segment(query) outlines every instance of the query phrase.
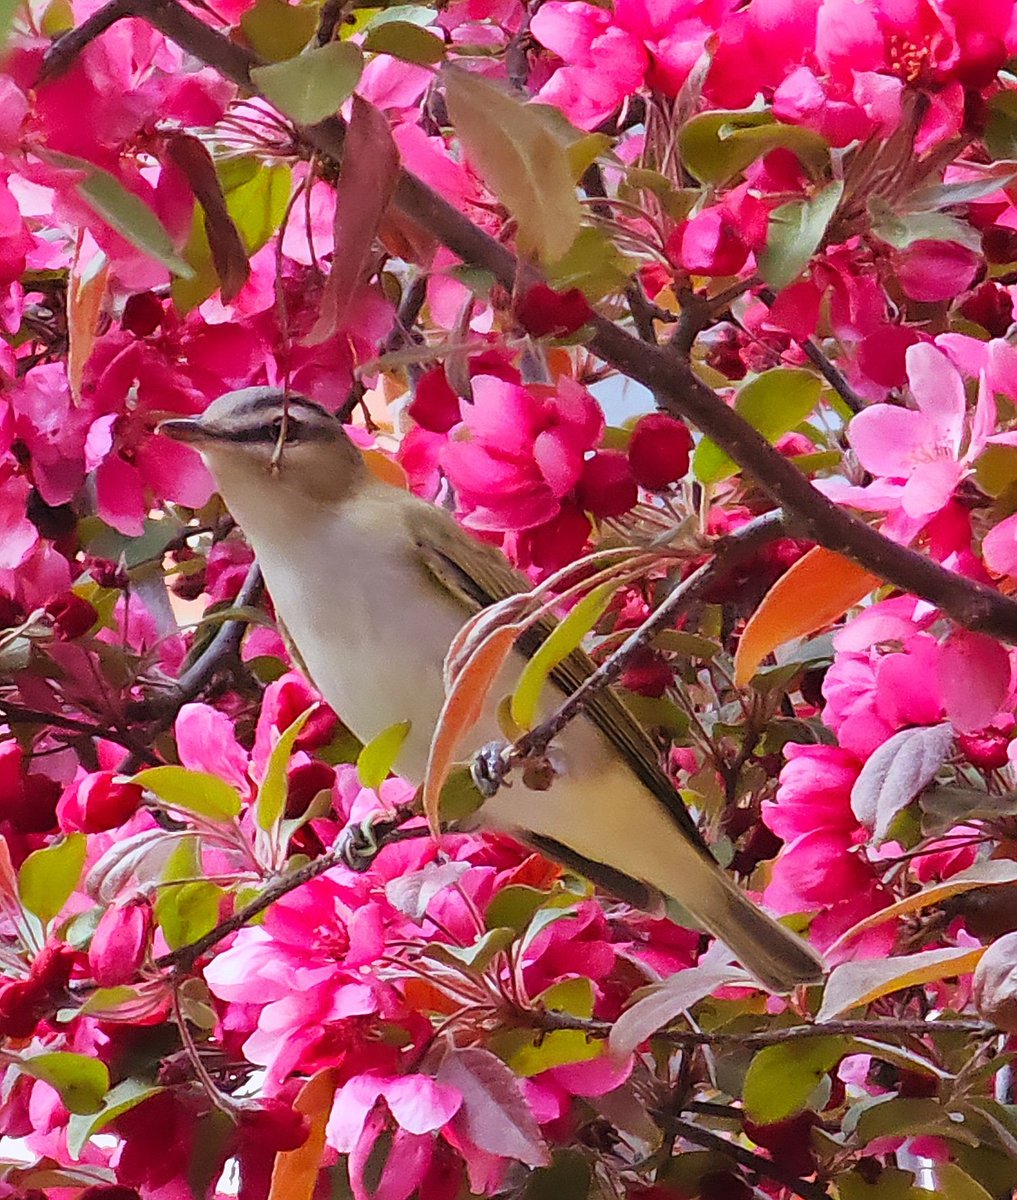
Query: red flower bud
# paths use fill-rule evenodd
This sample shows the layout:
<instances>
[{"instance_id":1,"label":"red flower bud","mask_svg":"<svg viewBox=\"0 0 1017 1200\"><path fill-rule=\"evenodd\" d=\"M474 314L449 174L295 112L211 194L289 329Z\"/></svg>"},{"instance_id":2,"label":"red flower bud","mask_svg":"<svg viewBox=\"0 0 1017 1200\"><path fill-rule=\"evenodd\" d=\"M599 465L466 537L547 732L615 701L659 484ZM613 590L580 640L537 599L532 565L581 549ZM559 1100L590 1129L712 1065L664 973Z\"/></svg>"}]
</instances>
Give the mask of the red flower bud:
<instances>
[{"instance_id":1,"label":"red flower bud","mask_svg":"<svg viewBox=\"0 0 1017 1200\"><path fill-rule=\"evenodd\" d=\"M163 304L152 292L148 291L130 296L125 304L121 320L122 328L140 338L150 335L161 325L164 315Z\"/></svg>"},{"instance_id":2,"label":"red flower bud","mask_svg":"<svg viewBox=\"0 0 1017 1200\"><path fill-rule=\"evenodd\" d=\"M660 698L673 681L674 675L666 660L659 654L648 648L643 648L635 653L630 659L621 678L621 685L629 690L651 698Z\"/></svg>"},{"instance_id":3,"label":"red flower bud","mask_svg":"<svg viewBox=\"0 0 1017 1200\"><path fill-rule=\"evenodd\" d=\"M1013 300L1008 290L995 282L987 281L981 284L966 297L959 306L959 312L966 318L981 326L994 338L1003 338L1014 321Z\"/></svg>"},{"instance_id":4,"label":"red flower bud","mask_svg":"<svg viewBox=\"0 0 1017 1200\"><path fill-rule=\"evenodd\" d=\"M139 785L121 781L113 771L93 772L64 794L57 809L60 827L65 830L79 830L89 834L119 827L134 814L143 798L143 790Z\"/></svg>"},{"instance_id":5,"label":"red flower bud","mask_svg":"<svg viewBox=\"0 0 1017 1200\"><path fill-rule=\"evenodd\" d=\"M990 727L973 734L962 734L957 737L957 745L970 764L981 770L990 770L1002 768L1008 764L1008 750L1013 730L1005 731Z\"/></svg>"},{"instance_id":6,"label":"red flower bud","mask_svg":"<svg viewBox=\"0 0 1017 1200\"><path fill-rule=\"evenodd\" d=\"M408 406L407 412L417 425L426 430L437 433L446 433L461 420L460 400L449 384L443 367L437 367L422 375L416 384L413 399Z\"/></svg>"},{"instance_id":7,"label":"red flower bud","mask_svg":"<svg viewBox=\"0 0 1017 1200\"><path fill-rule=\"evenodd\" d=\"M688 429L682 422L666 414L654 413L641 418L635 427L628 448L629 463L635 479L648 490L662 490L683 477L688 471L693 441Z\"/></svg>"},{"instance_id":8,"label":"red flower bud","mask_svg":"<svg viewBox=\"0 0 1017 1200\"><path fill-rule=\"evenodd\" d=\"M45 612L52 619L55 631L61 640L72 640L85 634L97 622L98 612L91 603L72 592L68 592L45 605Z\"/></svg>"},{"instance_id":9,"label":"red flower bud","mask_svg":"<svg viewBox=\"0 0 1017 1200\"><path fill-rule=\"evenodd\" d=\"M597 452L584 463L582 475L577 488L577 499L584 510L599 518L618 516L630 510L638 500L638 490L625 454L618 451L606 450Z\"/></svg>"},{"instance_id":10,"label":"red flower bud","mask_svg":"<svg viewBox=\"0 0 1017 1200\"><path fill-rule=\"evenodd\" d=\"M580 289L572 288L565 292L558 292L541 282L531 287L516 303L515 316L524 330L532 336L541 337L553 335L566 336L576 332L595 317L593 311Z\"/></svg>"},{"instance_id":11,"label":"red flower bud","mask_svg":"<svg viewBox=\"0 0 1017 1200\"><path fill-rule=\"evenodd\" d=\"M143 899L109 907L102 916L92 937L88 953L89 966L97 983L104 987L113 987L133 982L145 955L151 931L152 911L148 902Z\"/></svg>"},{"instance_id":12,"label":"red flower bud","mask_svg":"<svg viewBox=\"0 0 1017 1200\"><path fill-rule=\"evenodd\" d=\"M1017 261L1017 230L1006 226L992 225L983 231L981 240L982 250L988 262L995 264L1006 264Z\"/></svg>"},{"instance_id":13,"label":"red flower bud","mask_svg":"<svg viewBox=\"0 0 1017 1200\"><path fill-rule=\"evenodd\" d=\"M304 680L295 675L289 675L273 683L266 692L262 713L268 716L273 726L282 732L286 729L319 698ZM319 703L305 724L295 744L296 749L310 751L327 744L331 740L339 721L333 710L323 703Z\"/></svg>"},{"instance_id":14,"label":"red flower bud","mask_svg":"<svg viewBox=\"0 0 1017 1200\"><path fill-rule=\"evenodd\" d=\"M37 986L30 983L26 980L18 980L0 987L0 1037L21 1039L31 1037L41 1017L40 1010L45 993Z\"/></svg>"},{"instance_id":15,"label":"red flower bud","mask_svg":"<svg viewBox=\"0 0 1017 1200\"><path fill-rule=\"evenodd\" d=\"M61 992L69 980L77 953L68 944L61 942L47 942L33 961L30 970L29 983L49 993Z\"/></svg>"},{"instance_id":16,"label":"red flower bud","mask_svg":"<svg viewBox=\"0 0 1017 1200\"><path fill-rule=\"evenodd\" d=\"M286 818L291 819L301 816L307 809L313 799L323 790L331 791L335 781L335 770L324 762L313 760L298 765L289 771L286 810Z\"/></svg>"},{"instance_id":17,"label":"red flower bud","mask_svg":"<svg viewBox=\"0 0 1017 1200\"><path fill-rule=\"evenodd\" d=\"M267 1099L239 1110L239 1129L245 1138L257 1141L260 1147L276 1153L290 1151L298 1148L306 1141L309 1130L308 1118L279 1099Z\"/></svg>"}]
</instances>

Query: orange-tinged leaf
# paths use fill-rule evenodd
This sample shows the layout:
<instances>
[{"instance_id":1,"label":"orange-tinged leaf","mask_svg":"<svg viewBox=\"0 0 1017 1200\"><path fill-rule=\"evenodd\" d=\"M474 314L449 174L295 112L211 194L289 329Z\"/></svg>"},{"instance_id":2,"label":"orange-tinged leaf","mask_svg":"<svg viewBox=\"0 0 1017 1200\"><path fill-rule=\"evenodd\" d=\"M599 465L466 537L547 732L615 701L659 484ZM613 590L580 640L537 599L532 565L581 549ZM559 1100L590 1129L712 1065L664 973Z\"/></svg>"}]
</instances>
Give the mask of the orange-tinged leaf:
<instances>
[{"instance_id":1,"label":"orange-tinged leaf","mask_svg":"<svg viewBox=\"0 0 1017 1200\"><path fill-rule=\"evenodd\" d=\"M463 737L479 720L488 694L511 651L520 630L517 625L497 627L486 637L456 677L447 695L432 738L422 795L423 808L432 832L437 836L439 831L439 809L441 793L455 759L455 753Z\"/></svg>"},{"instance_id":2,"label":"orange-tinged leaf","mask_svg":"<svg viewBox=\"0 0 1017 1200\"><path fill-rule=\"evenodd\" d=\"M294 1103L294 1108L308 1117L310 1127L307 1139L298 1149L277 1154L274 1163L268 1200L311 1200L321 1168L325 1142L325 1132L337 1084L337 1072L329 1067L314 1076L303 1085Z\"/></svg>"},{"instance_id":3,"label":"orange-tinged leaf","mask_svg":"<svg viewBox=\"0 0 1017 1200\"><path fill-rule=\"evenodd\" d=\"M843 556L822 547L815 547L795 563L767 593L745 627L735 658L735 679L738 686L747 685L766 656L778 647L796 638L807 636L832 623L881 584L882 580Z\"/></svg>"},{"instance_id":4,"label":"orange-tinged leaf","mask_svg":"<svg viewBox=\"0 0 1017 1200\"><path fill-rule=\"evenodd\" d=\"M17 876L13 866L8 843L6 838L0 833L0 903L7 907L8 912L12 914L21 914L21 905L17 882Z\"/></svg>"},{"instance_id":5,"label":"orange-tinged leaf","mask_svg":"<svg viewBox=\"0 0 1017 1200\"><path fill-rule=\"evenodd\" d=\"M1017 883L1017 862L1007 859L981 862L942 881L932 884L909 896L874 913L858 922L841 935L829 949L832 950L850 942L859 935L892 919L910 914L938 904L945 900L972 890L993 886L1011 886Z\"/></svg>"},{"instance_id":6,"label":"orange-tinged leaf","mask_svg":"<svg viewBox=\"0 0 1017 1200\"><path fill-rule=\"evenodd\" d=\"M95 342L99 316L106 293L109 265L105 255L101 252L96 253L84 264L81 255L81 242L80 237L71 269L67 298L68 350L67 372L71 395L75 403L80 402L83 374Z\"/></svg>"},{"instance_id":7,"label":"orange-tinged leaf","mask_svg":"<svg viewBox=\"0 0 1017 1200\"><path fill-rule=\"evenodd\" d=\"M462 1008L462 1001L458 1001L425 979L411 976L405 979L402 984L403 998L410 1009L419 1012L451 1015Z\"/></svg>"},{"instance_id":8,"label":"orange-tinged leaf","mask_svg":"<svg viewBox=\"0 0 1017 1200\"><path fill-rule=\"evenodd\" d=\"M969 973L974 970L985 951L986 947L966 948L953 947L926 951L904 956L842 963L833 970L825 988L822 1005L816 1019L820 1022L832 1020L855 1008L862 1007L877 999L903 989Z\"/></svg>"},{"instance_id":9,"label":"orange-tinged leaf","mask_svg":"<svg viewBox=\"0 0 1017 1200\"><path fill-rule=\"evenodd\" d=\"M386 484L405 490L409 490L409 484L406 474L401 465L380 451L369 449L363 452L363 457L366 465L372 474Z\"/></svg>"}]
</instances>

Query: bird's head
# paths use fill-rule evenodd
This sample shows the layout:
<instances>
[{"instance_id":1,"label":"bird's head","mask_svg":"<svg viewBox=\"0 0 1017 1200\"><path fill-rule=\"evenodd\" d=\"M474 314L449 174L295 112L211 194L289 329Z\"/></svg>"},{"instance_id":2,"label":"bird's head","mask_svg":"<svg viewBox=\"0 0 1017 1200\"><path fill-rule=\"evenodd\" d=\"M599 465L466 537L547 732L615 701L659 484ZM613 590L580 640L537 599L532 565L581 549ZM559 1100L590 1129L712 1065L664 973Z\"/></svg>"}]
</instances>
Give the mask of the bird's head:
<instances>
[{"instance_id":1,"label":"bird's head","mask_svg":"<svg viewBox=\"0 0 1017 1200\"><path fill-rule=\"evenodd\" d=\"M201 453L229 504L239 490L270 489L272 483L306 492L311 498L326 503L339 501L365 472L361 453L352 443L340 423L329 411L301 396L264 386L231 391L216 399L200 417L165 419L158 428L159 433L194 447Z\"/></svg>"}]
</instances>

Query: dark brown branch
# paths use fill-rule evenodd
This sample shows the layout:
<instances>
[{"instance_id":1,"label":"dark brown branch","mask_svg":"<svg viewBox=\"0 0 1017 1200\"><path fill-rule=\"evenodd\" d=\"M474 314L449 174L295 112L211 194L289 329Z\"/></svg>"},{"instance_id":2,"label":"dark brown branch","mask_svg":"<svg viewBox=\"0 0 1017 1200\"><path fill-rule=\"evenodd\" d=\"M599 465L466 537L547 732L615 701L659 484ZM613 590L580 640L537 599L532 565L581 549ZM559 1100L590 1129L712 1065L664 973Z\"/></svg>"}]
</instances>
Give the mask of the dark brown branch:
<instances>
[{"instance_id":1,"label":"dark brown branch","mask_svg":"<svg viewBox=\"0 0 1017 1200\"><path fill-rule=\"evenodd\" d=\"M961 1019L945 1020L887 1019L846 1020L782 1027L753 1033L675 1029L662 1029L653 1037L678 1046L710 1046L734 1043L748 1048L757 1049L792 1041L813 1039L819 1037L851 1037L872 1040L893 1036L968 1035L991 1039L999 1034L995 1027L982 1021ZM583 1032L592 1037L607 1038L614 1025L607 1021L580 1018L556 1011L534 1010L527 1014L536 1017L540 1028L551 1031L565 1029Z\"/></svg>"},{"instance_id":2,"label":"dark brown branch","mask_svg":"<svg viewBox=\"0 0 1017 1200\"><path fill-rule=\"evenodd\" d=\"M826 1186L819 1182L810 1182L802 1179L773 1161L763 1157L722 1136L680 1119L675 1119L674 1131L687 1141L702 1148L726 1155L755 1176L773 1180L804 1200L830 1200L830 1194Z\"/></svg>"},{"instance_id":3,"label":"dark brown branch","mask_svg":"<svg viewBox=\"0 0 1017 1200\"><path fill-rule=\"evenodd\" d=\"M861 399L844 376L822 349L813 337L803 340L794 339L811 362L853 413L861 411L864 406ZM776 298L775 294L769 289L763 288L758 294L768 308L772 308Z\"/></svg>"},{"instance_id":4,"label":"dark brown branch","mask_svg":"<svg viewBox=\"0 0 1017 1200\"><path fill-rule=\"evenodd\" d=\"M853 560L892 585L925 598L967 628L1017 644L1017 603L988 587L955 574L922 555L887 539L816 490L805 476L695 375L689 364L667 350L647 345L605 318L594 318L589 349L622 373L650 389L663 409L692 422L731 456L793 518L802 534ZM415 220L463 260L489 271L510 291L540 279L534 268L518 263L513 254L409 172L402 171L394 196L394 207ZM249 71L259 61L249 52L213 30L173 0L124 0L116 14L140 16L178 45L243 88L251 89ZM334 117L300 131L310 145L332 158L341 158L345 127ZM51 55L51 72L70 60Z\"/></svg>"},{"instance_id":5,"label":"dark brown branch","mask_svg":"<svg viewBox=\"0 0 1017 1200\"><path fill-rule=\"evenodd\" d=\"M43 725L113 742L131 751L133 757L153 765L161 763L161 759L145 747L139 745L135 739L114 728L59 714L32 710L6 700L0 700L0 720L11 725Z\"/></svg>"}]
</instances>

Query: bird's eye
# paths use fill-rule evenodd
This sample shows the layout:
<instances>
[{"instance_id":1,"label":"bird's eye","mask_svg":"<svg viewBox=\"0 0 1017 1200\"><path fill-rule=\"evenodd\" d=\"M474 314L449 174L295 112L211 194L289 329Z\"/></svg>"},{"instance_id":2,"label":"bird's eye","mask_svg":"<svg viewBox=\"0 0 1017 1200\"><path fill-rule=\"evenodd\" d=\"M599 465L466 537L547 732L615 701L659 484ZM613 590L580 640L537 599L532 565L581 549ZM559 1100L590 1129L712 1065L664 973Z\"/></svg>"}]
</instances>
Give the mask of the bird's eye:
<instances>
[{"instance_id":1,"label":"bird's eye","mask_svg":"<svg viewBox=\"0 0 1017 1200\"><path fill-rule=\"evenodd\" d=\"M295 441L299 432L299 425L291 414L286 417L280 416L272 421L270 426L273 437L276 442L283 440L288 444Z\"/></svg>"}]
</instances>

